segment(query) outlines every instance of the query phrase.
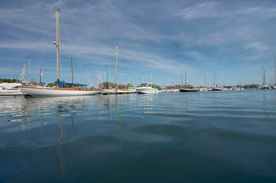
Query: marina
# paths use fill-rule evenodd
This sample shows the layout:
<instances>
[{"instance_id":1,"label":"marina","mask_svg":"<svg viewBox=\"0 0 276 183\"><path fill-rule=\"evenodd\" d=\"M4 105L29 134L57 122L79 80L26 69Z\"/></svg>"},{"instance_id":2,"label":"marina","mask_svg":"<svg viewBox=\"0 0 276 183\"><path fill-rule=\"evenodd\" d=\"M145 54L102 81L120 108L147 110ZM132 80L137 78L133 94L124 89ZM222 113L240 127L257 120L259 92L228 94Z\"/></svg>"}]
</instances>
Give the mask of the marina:
<instances>
[{"instance_id":1,"label":"marina","mask_svg":"<svg viewBox=\"0 0 276 183\"><path fill-rule=\"evenodd\" d=\"M0 183L80 183L84 182L107 183L250 183L276 183L276 39L275 35L276 1L229 1L225 0L183 1L136 1L118 0L82 1L67 0L41 1L30 0L16 1L0 0L0 7L0 64Z\"/></svg>"}]
</instances>

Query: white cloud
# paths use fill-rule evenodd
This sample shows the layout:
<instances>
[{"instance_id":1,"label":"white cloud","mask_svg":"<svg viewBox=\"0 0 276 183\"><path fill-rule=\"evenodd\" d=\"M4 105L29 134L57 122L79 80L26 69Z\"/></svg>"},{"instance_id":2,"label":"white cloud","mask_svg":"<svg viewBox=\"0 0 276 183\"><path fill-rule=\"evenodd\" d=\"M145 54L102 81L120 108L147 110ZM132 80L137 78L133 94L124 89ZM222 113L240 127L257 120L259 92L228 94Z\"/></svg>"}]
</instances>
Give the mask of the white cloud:
<instances>
[{"instance_id":1,"label":"white cloud","mask_svg":"<svg viewBox=\"0 0 276 183\"><path fill-rule=\"evenodd\" d=\"M245 46L245 49L253 49L253 50L261 52L262 51L269 49L269 46L263 43L259 42L255 42L251 43L247 43Z\"/></svg>"},{"instance_id":2,"label":"white cloud","mask_svg":"<svg viewBox=\"0 0 276 183\"><path fill-rule=\"evenodd\" d=\"M186 19L203 18L214 17L218 16L218 11L216 11L216 9L218 5L218 3L214 2L204 2L204 3L193 5L195 6L188 7L184 9L179 11L177 14L183 18Z\"/></svg>"}]
</instances>

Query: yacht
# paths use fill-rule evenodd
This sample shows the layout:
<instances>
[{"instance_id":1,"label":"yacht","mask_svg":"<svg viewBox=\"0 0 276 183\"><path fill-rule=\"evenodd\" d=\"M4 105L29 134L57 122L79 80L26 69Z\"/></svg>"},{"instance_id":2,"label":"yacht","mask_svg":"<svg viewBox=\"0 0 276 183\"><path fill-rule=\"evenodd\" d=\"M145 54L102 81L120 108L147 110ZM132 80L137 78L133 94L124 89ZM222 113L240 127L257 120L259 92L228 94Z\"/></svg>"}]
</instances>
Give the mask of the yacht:
<instances>
[{"instance_id":1,"label":"yacht","mask_svg":"<svg viewBox=\"0 0 276 183\"><path fill-rule=\"evenodd\" d=\"M22 95L24 94L20 91L20 87L23 85L20 83L1 83L0 86L0 96L11 96L18 95Z\"/></svg>"},{"instance_id":2,"label":"yacht","mask_svg":"<svg viewBox=\"0 0 276 183\"><path fill-rule=\"evenodd\" d=\"M139 87L138 86L136 90L138 94L153 94L158 93L158 90L154 88L152 88L152 84L150 83L145 83L141 84Z\"/></svg>"},{"instance_id":3,"label":"yacht","mask_svg":"<svg viewBox=\"0 0 276 183\"><path fill-rule=\"evenodd\" d=\"M218 85L217 85L211 89L213 90L211 91L223 91L224 89L224 88Z\"/></svg>"},{"instance_id":4,"label":"yacht","mask_svg":"<svg viewBox=\"0 0 276 183\"><path fill-rule=\"evenodd\" d=\"M267 89L271 89L270 86L269 86L265 84L262 85L258 88L262 90Z\"/></svg>"}]
</instances>

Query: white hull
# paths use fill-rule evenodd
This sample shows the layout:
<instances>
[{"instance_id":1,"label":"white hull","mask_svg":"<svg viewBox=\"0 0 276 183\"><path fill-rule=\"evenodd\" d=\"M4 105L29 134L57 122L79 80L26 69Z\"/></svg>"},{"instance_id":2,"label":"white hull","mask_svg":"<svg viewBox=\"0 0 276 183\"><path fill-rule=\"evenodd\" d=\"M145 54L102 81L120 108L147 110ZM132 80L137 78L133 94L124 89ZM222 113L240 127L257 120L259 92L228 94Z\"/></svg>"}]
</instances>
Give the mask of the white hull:
<instances>
[{"instance_id":1,"label":"white hull","mask_svg":"<svg viewBox=\"0 0 276 183\"><path fill-rule=\"evenodd\" d=\"M20 89L18 88L22 86L22 84L20 83L1 83L0 86L0 96L8 96L21 95L24 93L21 93Z\"/></svg>"},{"instance_id":2,"label":"white hull","mask_svg":"<svg viewBox=\"0 0 276 183\"><path fill-rule=\"evenodd\" d=\"M150 87L140 87L136 89L137 93L142 94L154 94L158 93L158 90Z\"/></svg>"},{"instance_id":3,"label":"white hull","mask_svg":"<svg viewBox=\"0 0 276 183\"><path fill-rule=\"evenodd\" d=\"M117 93L120 94L129 94L136 93L136 90L134 89L122 90L118 89ZM101 93L104 94L116 94L116 93L115 89L103 89Z\"/></svg>"},{"instance_id":4,"label":"white hull","mask_svg":"<svg viewBox=\"0 0 276 183\"><path fill-rule=\"evenodd\" d=\"M67 96L75 96L88 95L92 95L100 93L100 91L93 91L85 90L87 91L75 90L66 90L60 89L42 88L21 88L22 92L26 94L34 97L50 97Z\"/></svg>"},{"instance_id":5,"label":"white hull","mask_svg":"<svg viewBox=\"0 0 276 183\"><path fill-rule=\"evenodd\" d=\"M23 95L23 94L19 89L17 90L0 90L0 96L4 96L19 95Z\"/></svg>"},{"instance_id":6,"label":"white hull","mask_svg":"<svg viewBox=\"0 0 276 183\"><path fill-rule=\"evenodd\" d=\"M116 93L115 89L104 89L100 92L103 94L115 94Z\"/></svg>"}]
</instances>

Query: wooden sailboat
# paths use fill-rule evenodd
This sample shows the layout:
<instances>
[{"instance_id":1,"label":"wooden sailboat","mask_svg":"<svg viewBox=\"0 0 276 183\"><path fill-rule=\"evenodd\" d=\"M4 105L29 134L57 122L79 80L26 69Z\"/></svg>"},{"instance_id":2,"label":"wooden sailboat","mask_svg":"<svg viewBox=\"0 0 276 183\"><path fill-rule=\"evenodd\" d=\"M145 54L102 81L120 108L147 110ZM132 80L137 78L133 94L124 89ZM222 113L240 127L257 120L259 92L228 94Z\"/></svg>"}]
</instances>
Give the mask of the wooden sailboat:
<instances>
[{"instance_id":1,"label":"wooden sailboat","mask_svg":"<svg viewBox=\"0 0 276 183\"><path fill-rule=\"evenodd\" d=\"M71 96L90 95L100 93L100 91L96 90L90 90L83 88L88 85L81 84L77 84L73 83L73 69L72 72L72 83L65 83L60 81L59 78L59 10L57 10L56 13L56 41L54 44L56 45L57 55L57 85L55 88L39 87L22 87L21 89L24 94L35 97L48 96L56 97L57 96ZM71 88L63 88L64 85L69 85L74 86Z\"/></svg>"}]
</instances>

